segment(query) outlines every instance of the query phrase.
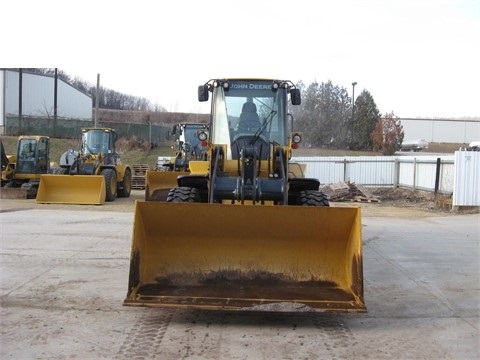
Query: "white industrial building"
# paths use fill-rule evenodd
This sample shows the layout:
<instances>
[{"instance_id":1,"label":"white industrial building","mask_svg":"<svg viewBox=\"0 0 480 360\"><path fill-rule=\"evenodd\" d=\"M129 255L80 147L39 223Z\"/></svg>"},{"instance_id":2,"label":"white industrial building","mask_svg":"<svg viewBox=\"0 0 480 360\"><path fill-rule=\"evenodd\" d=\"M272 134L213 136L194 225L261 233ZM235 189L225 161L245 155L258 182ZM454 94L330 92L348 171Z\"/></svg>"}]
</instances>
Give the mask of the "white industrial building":
<instances>
[{"instance_id":1,"label":"white industrial building","mask_svg":"<svg viewBox=\"0 0 480 360\"><path fill-rule=\"evenodd\" d=\"M408 141L422 139L428 142L443 143L463 143L468 144L474 141L480 141L480 119L436 119L414 118L399 118L404 131L404 142Z\"/></svg>"},{"instance_id":2,"label":"white industrial building","mask_svg":"<svg viewBox=\"0 0 480 360\"><path fill-rule=\"evenodd\" d=\"M55 90L55 76L34 74L22 71L20 81L20 72L16 69L0 69L0 134L4 134L7 118L18 118L20 112L22 117L31 118L54 118ZM92 120L92 98L59 78L57 79L57 109L56 114L58 119L67 119L88 120ZM20 98L20 83L22 91Z\"/></svg>"}]
</instances>

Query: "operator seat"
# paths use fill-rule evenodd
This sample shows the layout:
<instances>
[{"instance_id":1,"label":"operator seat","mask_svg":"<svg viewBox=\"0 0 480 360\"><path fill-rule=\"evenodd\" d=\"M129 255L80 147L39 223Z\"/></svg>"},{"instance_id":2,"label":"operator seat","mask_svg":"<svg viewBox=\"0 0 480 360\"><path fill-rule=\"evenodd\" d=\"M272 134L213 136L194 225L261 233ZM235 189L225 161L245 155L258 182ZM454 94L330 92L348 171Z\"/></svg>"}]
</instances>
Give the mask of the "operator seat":
<instances>
[{"instance_id":1,"label":"operator seat","mask_svg":"<svg viewBox=\"0 0 480 360\"><path fill-rule=\"evenodd\" d=\"M246 102L242 108L242 113L240 114L237 131L240 133L253 133L258 130L260 126L260 122L256 106L253 102Z\"/></svg>"}]
</instances>

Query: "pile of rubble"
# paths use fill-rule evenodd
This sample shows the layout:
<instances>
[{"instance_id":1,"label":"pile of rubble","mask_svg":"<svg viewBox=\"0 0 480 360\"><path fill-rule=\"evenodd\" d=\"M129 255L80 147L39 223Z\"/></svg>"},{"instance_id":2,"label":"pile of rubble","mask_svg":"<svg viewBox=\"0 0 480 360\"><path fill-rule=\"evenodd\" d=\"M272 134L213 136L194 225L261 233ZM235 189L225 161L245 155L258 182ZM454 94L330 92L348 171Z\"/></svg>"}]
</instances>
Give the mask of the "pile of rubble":
<instances>
[{"instance_id":1,"label":"pile of rubble","mask_svg":"<svg viewBox=\"0 0 480 360\"><path fill-rule=\"evenodd\" d=\"M353 202L373 202L377 203L381 201L376 197L364 186L349 182L342 182L338 183L326 185L319 189L329 197L329 201L334 202L344 202L348 201Z\"/></svg>"}]
</instances>

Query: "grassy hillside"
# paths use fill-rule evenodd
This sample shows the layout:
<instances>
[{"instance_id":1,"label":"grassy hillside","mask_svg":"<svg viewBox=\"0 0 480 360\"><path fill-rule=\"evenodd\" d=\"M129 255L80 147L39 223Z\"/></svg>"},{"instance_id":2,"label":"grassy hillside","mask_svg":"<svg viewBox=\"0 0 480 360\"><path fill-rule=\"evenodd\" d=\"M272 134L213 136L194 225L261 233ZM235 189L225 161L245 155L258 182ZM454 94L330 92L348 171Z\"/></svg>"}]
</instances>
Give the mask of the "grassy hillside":
<instances>
[{"instance_id":1,"label":"grassy hillside","mask_svg":"<svg viewBox=\"0 0 480 360\"><path fill-rule=\"evenodd\" d=\"M173 143L165 143L154 149L148 149L142 144L136 142L135 139L128 140L120 138L117 144L117 150L120 154L124 164L147 164L154 167L159 156L173 156L173 151L169 148ZM308 148L300 148L294 152L294 156L370 156L381 155L381 153L361 151L354 151L330 149ZM80 140L70 139L58 139L52 138L51 142L50 157L52 162L59 162L60 156L69 149L80 149ZM467 144L447 144L431 143L427 152L446 153L452 153L461 147L465 147ZM18 137L14 136L2 136L1 138L7 154L15 154Z\"/></svg>"}]
</instances>

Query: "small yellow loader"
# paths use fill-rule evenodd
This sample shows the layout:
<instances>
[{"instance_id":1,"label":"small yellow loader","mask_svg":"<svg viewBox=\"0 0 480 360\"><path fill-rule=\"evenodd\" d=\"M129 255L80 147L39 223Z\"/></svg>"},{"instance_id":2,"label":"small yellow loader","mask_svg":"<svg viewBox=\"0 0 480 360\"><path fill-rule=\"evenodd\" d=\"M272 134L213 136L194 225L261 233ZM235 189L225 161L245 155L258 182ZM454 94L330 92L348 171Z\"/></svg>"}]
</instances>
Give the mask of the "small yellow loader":
<instances>
[{"instance_id":1,"label":"small yellow loader","mask_svg":"<svg viewBox=\"0 0 480 360\"><path fill-rule=\"evenodd\" d=\"M132 172L130 166L121 163L119 154L115 151L115 143L118 135L114 129L106 128L84 128L82 132L82 144L81 151L69 150L63 154L60 159L61 174L54 174L42 175L36 201L38 203L87 204L101 205L107 201L114 201L116 197L129 197L131 192Z\"/></svg>"},{"instance_id":2,"label":"small yellow loader","mask_svg":"<svg viewBox=\"0 0 480 360\"><path fill-rule=\"evenodd\" d=\"M238 310L243 309L259 310L282 303L302 304L314 311L349 312L364 312L361 218L359 207L330 207L328 197L319 190L319 180L302 176L302 166L290 162L292 152L302 140L302 133L290 131L291 117L287 112L289 97L292 105L300 105L300 90L290 81L267 79L217 79L200 86L198 91L199 101L207 101L212 93L212 105L209 128L197 131L197 137L208 150L206 159L192 164L198 170L177 177L175 186L169 190L165 201L136 201L128 287L124 305L135 306Z\"/></svg>"},{"instance_id":3,"label":"small yellow loader","mask_svg":"<svg viewBox=\"0 0 480 360\"><path fill-rule=\"evenodd\" d=\"M50 150L50 138L46 136L34 135L25 135L18 138L17 149L16 155L6 155L3 144L0 140L1 148L1 169L2 173L1 178L0 198L35 198L37 195L41 174L49 174L50 168L49 152Z\"/></svg>"}]
</instances>

